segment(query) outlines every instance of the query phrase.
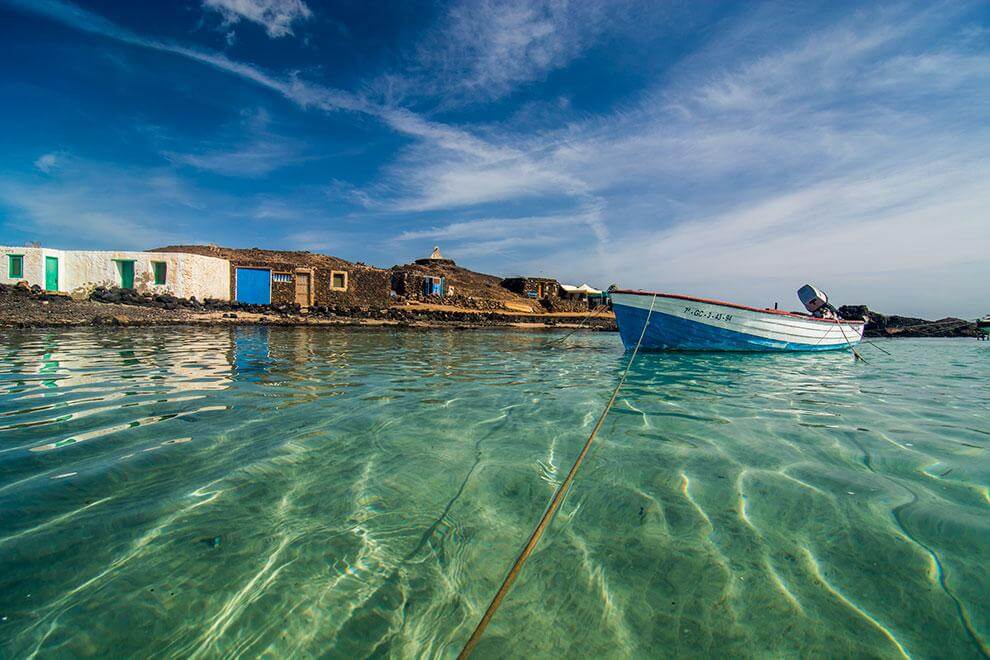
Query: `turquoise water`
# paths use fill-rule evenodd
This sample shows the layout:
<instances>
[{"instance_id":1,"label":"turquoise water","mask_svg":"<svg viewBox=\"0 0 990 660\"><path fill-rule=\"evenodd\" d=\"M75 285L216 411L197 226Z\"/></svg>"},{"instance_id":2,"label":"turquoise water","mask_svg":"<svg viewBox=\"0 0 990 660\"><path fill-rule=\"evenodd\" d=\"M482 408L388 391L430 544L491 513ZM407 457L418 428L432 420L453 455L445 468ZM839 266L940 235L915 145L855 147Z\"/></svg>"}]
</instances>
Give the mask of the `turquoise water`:
<instances>
[{"instance_id":1,"label":"turquoise water","mask_svg":"<svg viewBox=\"0 0 990 660\"><path fill-rule=\"evenodd\" d=\"M579 334L552 348L545 333L221 328L15 331L0 336L0 655L226 656L451 657L460 649L596 420L626 361L617 334ZM869 364L855 363L849 353L814 355L641 354L565 504L479 645L476 656L778 656L981 657L990 636L990 416L990 346L971 340L901 340L882 344L892 356L864 346Z\"/></svg>"}]
</instances>

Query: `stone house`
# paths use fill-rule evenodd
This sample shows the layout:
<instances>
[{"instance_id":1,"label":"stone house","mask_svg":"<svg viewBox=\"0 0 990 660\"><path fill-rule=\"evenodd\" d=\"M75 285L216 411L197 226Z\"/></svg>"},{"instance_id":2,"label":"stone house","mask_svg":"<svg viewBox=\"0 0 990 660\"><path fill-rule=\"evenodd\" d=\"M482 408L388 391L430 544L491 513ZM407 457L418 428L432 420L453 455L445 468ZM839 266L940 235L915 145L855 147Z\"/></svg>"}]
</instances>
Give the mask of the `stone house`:
<instances>
[{"instance_id":1,"label":"stone house","mask_svg":"<svg viewBox=\"0 0 990 660\"><path fill-rule=\"evenodd\" d=\"M448 292L447 281L444 275L410 267L397 267L392 269L391 276L391 289L396 295L411 299L421 299L432 296L445 297Z\"/></svg>"},{"instance_id":2,"label":"stone house","mask_svg":"<svg viewBox=\"0 0 990 660\"><path fill-rule=\"evenodd\" d=\"M187 298L228 300L230 293L230 270L227 261L218 257L192 254L164 254L148 252L65 250L37 247L14 247L0 246L0 283L13 284L23 281L48 291L70 293L87 293L97 286L128 288L143 292L166 294Z\"/></svg>"},{"instance_id":3,"label":"stone house","mask_svg":"<svg viewBox=\"0 0 990 660\"><path fill-rule=\"evenodd\" d=\"M502 286L507 289L516 293L538 301L544 309L550 312L580 312L589 310L589 292L602 293L585 284L580 287L560 284L556 279L532 277L514 277L502 280Z\"/></svg>"},{"instance_id":4,"label":"stone house","mask_svg":"<svg viewBox=\"0 0 990 660\"><path fill-rule=\"evenodd\" d=\"M560 298L560 287L557 280L550 278L522 277L515 277L502 279L501 286L519 295L538 300Z\"/></svg>"},{"instance_id":5,"label":"stone house","mask_svg":"<svg viewBox=\"0 0 990 660\"><path fill-rule=\"evenodd\" d=\"M229 299L252 304L297 304L304 308L319 306L361 307L379 309L388 307L390 300L390 275L389 271L325 255L302 251L284 251L228 248L208 245L158 247L153 252L186 253L215 256L229 261Z\"/></svg>"},{"instance_id":6,"label":"stone house","mask_svg":"<svg viewBox=\"0 0 990 660\"><path fill-rule=\"evenodd\" d=\"M410 299L422 300L427 298L436 297L442 298L454 293L454 286L448 282L450 275L462 270L456 267L454 260L443 257L440 251L439 247L435 247L429 257L416 259L414 263L401 266L394 266L391 270L391 290L398 296Z\"/></svg>"}]
</instances>

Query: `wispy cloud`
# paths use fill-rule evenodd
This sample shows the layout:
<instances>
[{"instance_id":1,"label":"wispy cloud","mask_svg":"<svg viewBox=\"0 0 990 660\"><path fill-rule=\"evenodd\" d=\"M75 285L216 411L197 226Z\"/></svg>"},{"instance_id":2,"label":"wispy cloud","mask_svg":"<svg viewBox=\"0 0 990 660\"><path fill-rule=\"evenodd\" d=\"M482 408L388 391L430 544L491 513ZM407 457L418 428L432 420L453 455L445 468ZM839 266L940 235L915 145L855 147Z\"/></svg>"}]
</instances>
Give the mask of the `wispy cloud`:
<instances>
[{"instance_id":1,"label":"wispy cloud","mask_svg":"<svg viewBox=\"0 0 990 660\"><path fill-rule=\"evenodd\" d=\"M506 238L517 236L531 236L535 233L544 233L552 231L561 231L586 221L581 215L546 215L542 216L510 217L492 217L456 222L420 229L404 231L395 237L395 241L416 241L426 239L434 240L441 239L448 241L470 241L479 239Z\"/></svg>"},{"instance_id":2,"label":"wispy cloud","mask_svg":"<svg viewBox=\"0 0 990 660\"><path fill-rule=\"evenodd\" d=\"M547 168L550 161L534 159L510 143L495 144L465 129L430 120L407 109L378 104L353 93L308 82L294 75L281 78L252 65L235 61L222 54L140 36L85 10L57 0L43 0L35 5L19 0L8 0L25 10L40 13L65 24L129 44L182 56L240 77L276 92L303 108L313 108L329 112L348 111L366 114L376 118L398 132L417 139L425 147L408 152L406 161L412 169L397 168L396 173L402 180L394 187L400 197L392 203L396 210L426 210L444 205L465 206L532 195L534 188L544 190L555 186L559 191L578 197L583 204L589 201L582 191L584 183ZM599 221L595 229L602 237L608 232ZM423 193L410 197L407 191L422 187ZM402 175L413 171L418 180L407 179ZM456 173L461 170L471 170L462 175Z\"/></svg>"},{"instance_id":3,"label":"wispy cloud","mask_svg":"<svg viewBox=\"0 0 990 660\"><path fill-rule=\"evenodd\" d=\"M483 102L499 99L500 108L516 90L573 64L614 29L615 17L590 3L457 3L425 35L411 62L378 76L396 91L378 95L373 84L347 91L231 59L219 53L137 35L73 5L51 0L6 0L76 28L204 64L275 92L300 108L323 111L329 118L356 112L409 139L383 159L372 182L330 181L325 189L366 210L367 217L397 222L393 246L442 241L485 264L551 270L568 279L667 287L744 298L777 296L780 281L820 277L851 287L853 280L891 289L892 272L908 287L930 289L929 277L978 260L989 249L979 229L990 132L983 115L990 104L990 60L982 31L972 28L971 3L941 4L935 10L908 5L869 6L851 12L746 8L723 21L637 95L596 116L567 113L568 123L544 123L540 129L473 111ZM258 140L171 151L175 162L220 172L228 160L244 175L261 174L271 152ZM276 200L256 212L289 214ZM297 239L330 244L297 231Z\"/></svg>"},{"instance_id":4,"label":"wispy cloud","mask_svg":"<svg viewBox=\"0 0 990 660\"><path fill-rule=\"evenodd\" d=\"M170 41L145 37L119 26L97 14L60 0L2 0L11 6L25 12L38 14L87 33L95 34L133 46L150 49L183 57L234 75L276 92L302 107L313 107L327 111L342 110L373 113L375 109L359 96L348 92L318 85L309 85L295 76L277 77L258 67L233 60L221 53L186 46Z\"/></svg>"},{"instance_id":5,"label":"wispy cloud","mask_svg":"<svg viewBox=\"0 0 990 660\"><path fill-rule=\"evenodd\" d=\"M391 240L394 245L415 244L423 251L430 245L441 243L447 251L461 258L489 257L497 255L502 259L497 270L504 274L519 266L516 251L520 248L537 244L543 249L559 248L564 245L582 250L598 241L593 228L598 219L598 209L591 208L568 213L510 217L487 217L455 222L401 232Z\"/></svg>"},{"instance_id":6,"label":"wispy cloud","mask_svg":"<svg viewBox=\"0 0 990 660\"><path fill-rule=\"evenodd\" d=\"M606 201L603 216L613 231L608 251L578 253L572 245L549 255L531 253L530 268L550 266L563 276L577 278L590 273L603 284L615 278L627 285L687 290L709 295L732 295L756 304L793 296L780 282L812 279L836 285L847 301L889 300L917 313L938 307L937 295L895 297L892 291L932 292L932 274L954 272L953 285L969 287L960 267L976 281L987 276L990 239L982 219L990 161L985 148L990 132L979 117L990 101L990 56L953 42L919 41L919 33L953 17L944 13L907 19L870 13L858 14L829 29L815 30L744 58L742 45L733 43L735 59L711 56L703 68L685 67L661 90L615 116L588 120L542 136L543 145L528 137L529 153L539 154L543 167L587 183L588 193Z\"/></svg>"},{"instance_id":7,"label":"wispy cloud","mask_svg":"<svg viewBox=\"0 0 990 660\"><path fill-rule=\"evenodd\" d=\"M600 279L620 276L624 285L693 291L701 294L730 296L758 305L771 300L792 301L790 288L809 280L828 287L838 300L849 302L884 300L905 310L916 310L935 303L941 286L933 287L932 274L969 263L972 273L990 274L985 256L990 248L990 237L981 220L990 201L990 191L983 183L990 174L988 161L952 161L912 166L871 178L856 175L822 182L742 204L716 215L699 217L660 232L635 232L616 244L605 259L590 258L588 264ZM636 263L635 272L622 265Z\"/></svg>"},{"instance_id":8,"label":"wispy cloud","mask_svg":"<svg viewBox=\"0 0 990 660\"><path fill-rule=\"evenodd\" d=\"M193 153L180 153L167 151L162 153L172 162L228 176L251 177L259 177L291 164L302 162L303 159L295 148L283 142L258 141L230 150L218 149L201 151Z\"/></svg>"},{"instance_id":9,"label":"wispy cloud","mask_svg":"<svg viewBox=\"0 0 990 660\"><path fill-rule=\"evenodd\" d=\"M232 24L244 19L258 24L264 27L269 37L276 38L293 34L292 29L293 23L309 18L312 13L309 7L301 0L203 0L204 8L221 13L226 22Z\"/></svg>"},{"instance_id":10,"label":"wispy cloud","mask_svg":"<svg viewBox=\"0 0 990 660\"><path fill-rule=\"evenodd\" d=\"M47 153L38 157L34 162L34 166L39 170L46 174L51 173L59 163L60 159L60 155L56 153Z\"/></svg>"},{"instance_id":11,"label":"wispy cloud","mask_svg":"<svg viewBox=\"0 0 990 660\"><path fill-rule=\"evenodd\" d=\"M443 94L447 103L496 99L510 92L518 85L543 78L550 72L567 64L584 50L601 31L609 12L597 3L571 3L560 0L512 0L505 2L490 0L471 1L455 3L440 25L419 44L417 55L418 65L426 74L414 77L417 85L426 84L432 92Z\"/></svg>"},{"instance_id":12,"label":"wispy cloud","mask_svg":"<svg viewBox=\"0 0 990 660\"><path fill-rule=\"evenodd\" d=\"M148 38L129 31L93 13L59 0L40 0L36 3L23 0L4 0L14 6L28 12L37 13L80 30L96 34L131 45L177 55L215 68L274 91L304 109L312 108L329 112L346 111L367 114L380 120L398 132L414 137L435 142L440 148L483 157L494 157L507 151L498 149L463 129L432 121L406 109L376 103L358 94L307 81L294 74L281 77L253 65L233 60L222 53L190 47L168 41Z\"/></svg>"},{"instance_id":13,"label":"wispy cloud","mask_svg":"<svg viewBox=\"0 0 990 660\"><path fill-rule=\"evenodd\" d=\"M206 144L198 143L195 149L164 148L161 152L168 160L176 164L227 176L253 178L264 176L282 168L302 163L314 159L297 140L278 135L271 129L268 114L262 111L243 113L240 120L222 129L218 140Z\"/></svg>"},{"instance_id":14,"label":"wispy cloud","mask_svg":"<svg viewBox=\"0 0 990 660\"><path fill-rule=\"evenodd\" d=\"M203 202L212 196L196 191L165 169L137 170L75 159L71 167L64 167L57 180L30 181L0 180L0 202L13 211L21 230L35 235L46 243L61 239L74 245L112 245L118 249L141 249L172 241L177 237L194 234L204 209ZM67 242L58 246L69 247Z\"/></svg>"}]
</instances>

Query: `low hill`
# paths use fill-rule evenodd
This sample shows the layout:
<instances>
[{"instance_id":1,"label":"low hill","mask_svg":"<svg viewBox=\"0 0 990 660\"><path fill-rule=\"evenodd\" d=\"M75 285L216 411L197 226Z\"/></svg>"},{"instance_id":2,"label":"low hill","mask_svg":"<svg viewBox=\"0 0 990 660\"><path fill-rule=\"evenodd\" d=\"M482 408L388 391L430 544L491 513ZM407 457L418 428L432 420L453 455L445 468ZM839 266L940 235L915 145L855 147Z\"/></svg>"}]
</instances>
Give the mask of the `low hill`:
<instances>
[{"instance_id":1,"label":"low hill","mask_svg":"<svg viewBox=\"0 0 990 660\"><path fill-rule=\"evenodd\" d=\"M392 267L392 271L418 272L426 275L441 276L445 278L448 287L452 287L454 296L498 301L511 310L538 313L546 312L538 302L517 294L502 287L500 277L477 272L455 265L434 263L429 265L417 264L397 265Z\"/></svg>"},{"instance_id":2,"label":"low hill","mask_svg":"<svg viewBox=\"0 0 990 660\"><path fill-rule=\"evenodd\" d=\"M148 251L155 252L178 252L211 256L230 260L261 263L269 262L290 263L302 267L316 267L346 269L355 268L379 271L385 270L358 262L358 264L325 254L302 251L271 250L256 248L233 248L210 245L175 245L156 248Z\"/></svg>"}]
</instances>

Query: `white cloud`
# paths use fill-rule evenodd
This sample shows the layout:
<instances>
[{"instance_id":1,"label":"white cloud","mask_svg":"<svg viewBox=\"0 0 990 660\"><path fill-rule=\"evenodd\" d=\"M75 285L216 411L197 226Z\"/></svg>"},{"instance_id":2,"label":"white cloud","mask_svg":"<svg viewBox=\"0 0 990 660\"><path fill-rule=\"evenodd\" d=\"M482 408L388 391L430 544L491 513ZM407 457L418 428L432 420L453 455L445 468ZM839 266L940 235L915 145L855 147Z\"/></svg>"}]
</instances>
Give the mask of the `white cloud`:
<instances>
[{"instance_id":1,"label":"white cloud","mask_svg":"<svg viewBox=\"0 0 990 660\"><path fill-rule=\"evenodd\" d=\"M587 34L595 32L596 19L583 20L575 14L573 5L555 0L497 2L493 0L460 2L452 8L443 25L420 45L419 55L422 65L430 71L430 77L452 96L485 99L497 98L507 93L518 84L541 78L550 71L567 63L582 50Z\"/></svg>"},{"instance_id":2,"label":"white cloud","mask_svg":"<svg viewBox=\"0 0 990 660\"><path fill-rule=\"evenodd\" d=\"M314 108L329 112L344 110L363 113L377 118L396 131L418 139L427 146L425 153L435 148L444 159L456 155L448 164L453 167L473 166L483 178L489 169L495 172L492 182L501 181L501 189L484 190L483 186L473 189L481 195L458 194L450 188L457 185L456 174L450 174L441 166L434 170L434 181L424 174L421 183L432 188L418 197L407 198L405 192L413 186L412 180L399 185L403 199L397 202L397 208L428 210L449 199L452 204L464 205L515 198L529 194L533 180L544 180L543 188L556 181L564 191L575 191L581 184L553 172L544 172L541 165L510 145L501 146L485 140L467 130L432 121L405 109L379 105L349 92L309 83L295 76L279 78L251 65L233 61L225 55L146 38L123 29L96 15L69 4L51 0L35 5L23 4L24 8L41 13L61 22L126 43L182 56L240 77L277 92L303 108ZM414 168L419 169L423 163L413 163Z\"/></svg>"},{"instance_id":3,"label":"white cloud","mask_svg":"<svg viewBox=\"0 0 990 660\"><path fill-rule=\"evenodd\" d=\"M505 238L522 235L528 236L549 231L562 231L585 220L579 213L575 215L556 215L513 217L492 217L455 222L428 228L404 231L395 238L396 241L416 241L426 239L441 239L449 241L469 241L479 239Z\"/></svg>"},{"instance_id":4,"label":"white cloud","mask_svg":"<svg viewBox=\"0 0 990 660\"><path fill-rule=\"evenodd\" d=\"M400 211L423 211L454 208L529 197L565 193L570 186L557 174L519 155L514 158L491 161L460 156L433 158L431 153L409 157L390 172L393 178L400 179L407 192L394 201L393 208Z\"/></svg>"},{"instance_id":5,"label":"white cloud","mask_svg":"<svg viewBox=\"0 0 990 660\"><path fill-rule=\"evenodd\" d=\"M302 0L203 0L204 8L221 13L226 23L235 23L242 19L245 19L263 26L270 37L277 38L293 34L292 25L311 16L312 12ZM231 35L227 35L228 43Z\"/></svg>"},{"instance_id":6,"label":"white cloud","mask_svg":"<svg viewBox=\"0 0 990 660\"><path fill-rule=\"evenodd\" d=\"M656 279L699 279L703 276L765 278L767 265L773 263L774 275L814 272L830 278L875 269L880 262L885 270L896 271L944 266L954 262L977 259L990 248L990 234L981 227L980 216L990 202L990 191L983 185L990 173L987 162L952 163L912 168L871 179L858 176L818 183L803 189L772 196L713 217L699 218L656 234L635 236L615 253L619 262L630 252L641 250L652 257L650 271Z\"/></svg>"},{"instance_id":7,"label":"white cloud","mask_svg":"<svg viewBox=\"0 0 990 660\"><path fill-rule=\"evenodd\" d=\"M0 181L0 200L23 216L22 226L35 234L45 245L67 247L78 245L108 245L118 249L145 249L153 245L172 242L190 228L189 220L200 215L200 197L166 171L154 170L136 172L97 163L79 161L75 167L66 169L57 181L22 183L10 180Z\"/></svg>"},{"instance_id":8,"label":"white cloud","mask_svg":"<svg viewBox=\"0 0 990 660\"><path fill-rule=\"evenodd\" d=\"M388 72L369 85L386 98L410 96L444 108L499 99L530 83L543 80L556 70L566 67L609 35L648 33L651 39L661 38L669 8L666 3L647 3L616 0L606 3L563 0L458 0L453 3L433 28L426 31L410 56L411 63L402 73Z\"/></svg>"},{"instance_id":9,"label":"white cloud","mask_svg":"<svg viewBox=\"0 0 990 660\"><path fill-rule=\"evenodd\" d=\"M985 226L990 159L985 149L990 133L978 114L990 101L990 59L982 53L956 51L953 43L918 41L918 32L945 18L928 15L891 23L871 14L773 46L773 55L746 56L737 43L732 58L711 56L701 71L688 68L673 75L661 92L647 96L640 105L541 135L516 135L511 125L490 128L498 146L523 155L518 162L499 162L519 175L517 184L508 175L495 178L495 188L504 199L540 184L524 175L523 166L581 184L580 194L601 201L601 217L610 229L607 250L595 245L521 243L507 253L525 273L544 268L563 277L728 297L760 305L793 299L793 289L808 279L830 286L843 302L866 302L893 311L931 316L980 313L977 284L990 276L990 235ZM485 181L481 170L472 185L446 186L473 171L437 152L402 172L435 211L454 200L443 197L448 187L465 195ZM903 52L905 39L913 44L910 54Z\"/></svg>"},{"instance_id":10,"label":"white cloud","mask_svg":"<svg viewBox=\"0 0 990 660\"><path fill-rule=\"evenodd\" d=\"M965 266L969 276L983 282L989 275L990 232L985 230L985 209L990 207L990 191L984 183L990 176L989 160L953 161L914 165L871 178L861 173L755 199L714 215L696 217L659 232L646 229L625 233L604 255L585 252L579 258L573 248L533 262L570 278L588 277L604 284L618 280L623 286L721 297L761 306L776 301L793 304L793 290L808 280L824 287L841 303L867 303L890 312L934 316L957 314L976 316L982 302L958 297L970 284L962 278L957 282L938 281L935 275Z\"/></svg>"},{"instance_id":11,"label":"white cloud","mask_svg":"<svg viewBox=\"0 0 990 660\"><path fill-rule=\"evenodd\" d=\"M596 242L595 226L599 219L598 209L590 208L569 213L508 217L488 217L455 222L401 232L390 243L398 249L405 244L417 245L419 252L439 243L444 249L459 258L483 258L487 261L497 257L498 262L488 270L503 274L528 272L533 273L544 271L541 265L522 265L517 257L520 249L535 245L544 250L566 246L579 250Z\"/></svg>"},{"instance_id":12,"label":"white cloud","mask_svg":"<svg viewBox=\"0 0 990 660\"><path fill-rule=\"evenodd\" d=\"M60 159L58 154L54 153L47 153L38 157L34 162L34 166L41 171L47 174L51 172L58 164Z\"/></svg>"},{"instance_id":13,"label":"white cloud","mask_svg":"<svg viewBox=\"0 0 990 660\"><path fill-rule=\"evenodd\" d=\"M761 305L809 279L838 286L842 301L871 303L915 292L898 311L929 315L978 312L964 307L980 300L979 283L987 280L985 216L989 130L980 114L990 101L990 61L977 40L960 38L952 15L964 2L926 11L867 8L826 24L796 21L797 27L745 18L737 28L723 26L699 51L668 70L654 91L608 115L583 119L543 132L521 132L517 124L449 126L401 107L373 102L363 95L309 83L296 76L281 77L218 54L137 36L72 5L43 0L20 5L91 32L198 61L272 90L303 108L365 113L413 140L383 171L378 184L348 193L376 211L426 212L437 227L409 231L404 241L427 240L446 232L469 253L502 252L487 264L511 263L577 280L590 279L735 297ZM436 74L436 85L427 91L462 100L495 99L572 61L594 38L598 25L574 26L570 14L555 3L504 5L512 10L500 19L493 3L481 2L456 8L449 23L451 66L426 67L424 77ZM563 231L518 225L519 236L462 218L477 215L474 206L510 201L536 218L549 201L558 209L570 205L594 234L580 237L584 245L559 240ZM952 278L952 293L939 299L931 277Z\"/></svg>"},{"instance_id":14,"label":"white cloud","mask_svg":"<svg viewBox=\"0 0 990 660\"><path fill-rule=\"evenodd\" d=\"M304 161L305 157L301 156L295 146L282 141L259 140L240 147L229 149L222 148L189 153L166 151L162 154L172 162L228 176L249 177L259 177L281 168Z\"/></svg>"},{"instance_id":15,"label":"white cloud","mask_svg":"<svg viewBox=\"0 0 990 660\"><path fill-rule=\"evenodd\" d=\"M315 157L307 154L305 147L296 140L281 136L271 131L269 114L264 109L242 112L239 120L221 128L216 139L209 142L198 142L195 149L189 149L185 143L163 147L159 152L172 163L227 176L253 178L261 177L282 168L302 163Z\"/></svg>"}]
</instances>

